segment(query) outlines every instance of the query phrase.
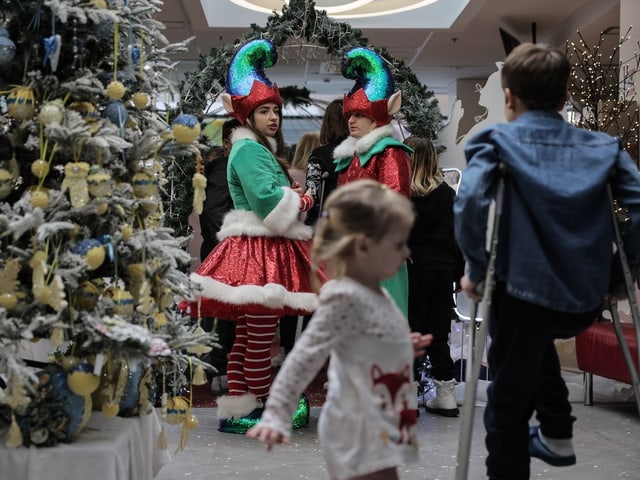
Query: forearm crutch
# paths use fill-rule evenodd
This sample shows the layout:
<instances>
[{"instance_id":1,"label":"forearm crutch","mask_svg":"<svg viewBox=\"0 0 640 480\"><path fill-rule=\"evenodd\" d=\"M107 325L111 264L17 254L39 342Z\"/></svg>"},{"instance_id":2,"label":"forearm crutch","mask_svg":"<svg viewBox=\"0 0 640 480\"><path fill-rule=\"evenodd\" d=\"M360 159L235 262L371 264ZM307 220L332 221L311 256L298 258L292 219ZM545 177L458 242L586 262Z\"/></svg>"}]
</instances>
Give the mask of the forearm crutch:
<instances>
[{"instance_id":1,"label":"forearm crutch","mask_svg":"<svg viewBox=\"0 0 640 480\"><path fill-rule=\"evenodd\" d=\"M621 215L624 215L624 208L616 207L610 184L607 187L611 208L615 239L623 273L625 292L628 298L632 320L635 328L636 342L640 345L640 317L633 278L625 251L620 226L621 221L628 221L628 218L621 220ZM623 333L621 321L617 309L617 303L614 299L609 302L612 317L614 330L625 361L627 365L631 377L636 401L639 414L640 412L640 375L630 351L626 338ZM638 350L638 365L640 365L640 350Z\"/></svg>"},{"instance_id":2,"label":"forearm crutch","mask_svg":"<svg viewBox=\"0 0 640 480\"><path fill-rule=\"evenodd\" d=\"M489 260L484 282L478 285L477 290L483 293L482 301L483 307L482 318L476 339L476 320L478 308L478 301L474 301L470 315L469 332L469 357L466 367L465 387L456 468L455 480L466 480L468 476L470 454L478 381L480 373L482 356L485 350L494 282L495 266L498 242L498 233L503 204L505 183L503 165L500 166L501 173L495 199L495 209L493 223L491 230L491 236Z\"/></svg>"}]
</instances>

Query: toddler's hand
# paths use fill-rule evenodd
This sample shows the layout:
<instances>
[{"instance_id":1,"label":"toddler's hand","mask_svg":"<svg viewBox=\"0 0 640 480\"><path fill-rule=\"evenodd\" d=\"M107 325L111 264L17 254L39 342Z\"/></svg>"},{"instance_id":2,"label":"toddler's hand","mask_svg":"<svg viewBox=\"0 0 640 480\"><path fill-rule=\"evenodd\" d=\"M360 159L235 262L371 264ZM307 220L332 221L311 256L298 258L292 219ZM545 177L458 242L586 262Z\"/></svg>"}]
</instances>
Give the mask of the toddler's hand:
<instances>
[{"instance_id":1,"label":"toddler's hand","mask_svg":"<svg viewBox=\"0 0 640 480\"><path fill-rule=\"evenodd\" d=\"M268 451L271 451L273 444L283 444L287 445L290 443L290 439L279 432L271 428L258 424L247 431L246 436L256 439L266 444Z\"/></svg>"}]
</instances>

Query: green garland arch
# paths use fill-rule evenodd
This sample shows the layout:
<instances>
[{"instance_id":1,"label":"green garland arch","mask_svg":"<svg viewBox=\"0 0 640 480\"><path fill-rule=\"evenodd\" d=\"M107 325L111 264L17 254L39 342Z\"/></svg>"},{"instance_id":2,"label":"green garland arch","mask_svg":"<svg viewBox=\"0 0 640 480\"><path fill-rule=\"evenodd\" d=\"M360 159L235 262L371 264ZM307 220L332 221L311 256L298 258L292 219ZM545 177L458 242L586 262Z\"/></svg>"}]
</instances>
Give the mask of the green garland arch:
<instances>
[{"instance_id":1,"label":"green garland arch","mask_svg":"<svg viewBox=\"0 0 640 480\"><path fill-rule=\"evenodd\" d=\"M385 49L368 45L368 39L363 36L361 31L345 23L337 22L328 17L325 11L315 10L315 0L291 0L288 6L284 4L281 15L275 13L268 18L266 26L262 27L252 24L248 32L232 44L226 44L220 48L213 48L209 55L200 54L198 69L194 72L187 72L180 85L181 97L181 110L185 113L201 116L211 99L215 99L223 91L229 62L236 50L238 45L255 38L268 38L278 47L282 47L291 38L297 39L326 48L328 55L340 59L344 52L352 48L361 46L373 49L388 61L396 83L402 91L402 107L397 119L403 123L412 135L423 136L435 141L441 128L443 119L438 107L438 102L433 93L420 83L416 76L404 62L393 57Z\"/></svg>"}]
</instances>

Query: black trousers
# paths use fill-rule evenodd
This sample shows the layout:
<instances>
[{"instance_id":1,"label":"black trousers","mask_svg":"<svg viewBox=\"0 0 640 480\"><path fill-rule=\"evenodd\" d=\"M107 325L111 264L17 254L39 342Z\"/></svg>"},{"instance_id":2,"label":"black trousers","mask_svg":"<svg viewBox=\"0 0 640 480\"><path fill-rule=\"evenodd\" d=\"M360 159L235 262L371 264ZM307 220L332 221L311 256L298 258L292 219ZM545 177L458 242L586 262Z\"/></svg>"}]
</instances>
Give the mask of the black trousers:
<instances>
[{"instance_id":1,"label":"black trousers","mask_svg":"<svg viewBox=\"0 0 640 480\"><path fill-rule=\"evenodd\" d=\"M485 441L488 452L486 460L487 474L491 480L529 480L530 460L528 448L528 435L529 421L534 411L543 434L551 438L571 439L574 419L571 413L571 406L568 400L568 391L561 374L561 368L554 342L555 338L571 338L586 328L596 319L600 309L588 313L570 314L552 310L517 299L507 294L505 284L497 283L492 300L492 310L489 321L489 333L491 340L488 355L489 368L494 378L488 388L488 400L484 416L486 435Z\"/></svg>"},{"instance_id":2,"label":"black trousers","mask_svg":"<svg viewBox=\"0 0 640 480\"><path fill-rule=\"evenodd\" d=\"M225 375L227 370L228 355L230 352L235 339L235 321L216 319L205 317L202 321L202 326L205 331L212 332L217 335L217 342L221 347L213 347L212 351L207 354L205 361L215 367L218 372L208 372L208 377Z\"/></svg>"},{"instance_id":3,"label":"black trousers","mask_svg":"<svg viewBox=\"0 0 640 480\"><path fill-rule=\"evenodd\" d=\"M410 328L423 334L433 334L432 344L426 349L432 368L432 375L435 379L443 381L454 379L454 366L450 353L449 337L451 328L451 314L453 306L453 275L452 270L431 270L420 264L415 264L408 262L409 288L409 305L408 312ZM414 376L418 379L416 370L422 359L417 359L414 363Z\"/></svg>"}]
</instances>

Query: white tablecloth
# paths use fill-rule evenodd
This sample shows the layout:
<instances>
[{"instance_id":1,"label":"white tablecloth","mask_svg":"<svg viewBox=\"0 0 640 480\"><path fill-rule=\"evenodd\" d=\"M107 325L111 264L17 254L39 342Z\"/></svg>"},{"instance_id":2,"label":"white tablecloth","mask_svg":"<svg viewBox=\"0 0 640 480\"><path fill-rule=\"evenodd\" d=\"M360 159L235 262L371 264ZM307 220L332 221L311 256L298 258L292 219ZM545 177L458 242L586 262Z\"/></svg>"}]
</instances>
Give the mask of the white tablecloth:
<instances>
[{"instance_id":1,"label":"white tablecloth","mask_svg":"<svg viewBox=\"0 0 640 480\"><path fill-rule=\"evenodd\" d=\"M9 449L4 446L4 437L0 446L0 479L5 480L152 480L163 465L170 460L170 455L166 449L161 449L158 442L161 426L157 414L154 410L151 414L138 417L125 418L117 417L106 417L99 412L93 412L87 426L72 443L43 448L29 447Z\"/></svg>"}]
</instances>

